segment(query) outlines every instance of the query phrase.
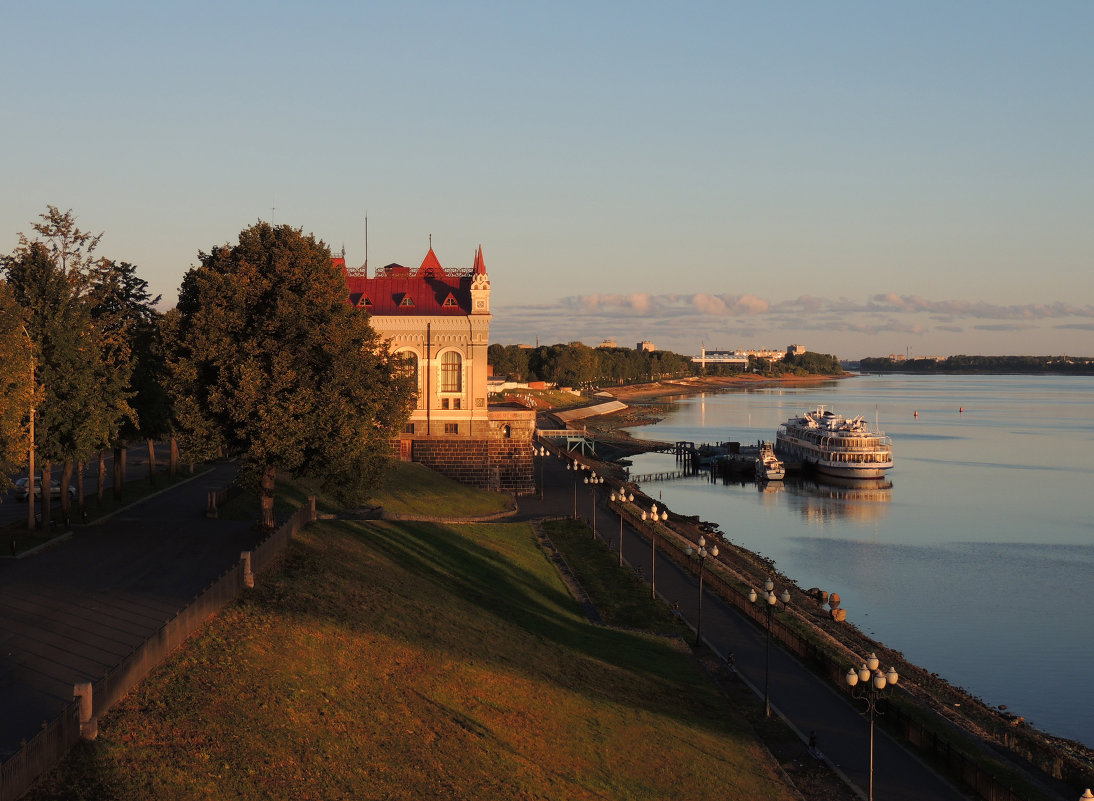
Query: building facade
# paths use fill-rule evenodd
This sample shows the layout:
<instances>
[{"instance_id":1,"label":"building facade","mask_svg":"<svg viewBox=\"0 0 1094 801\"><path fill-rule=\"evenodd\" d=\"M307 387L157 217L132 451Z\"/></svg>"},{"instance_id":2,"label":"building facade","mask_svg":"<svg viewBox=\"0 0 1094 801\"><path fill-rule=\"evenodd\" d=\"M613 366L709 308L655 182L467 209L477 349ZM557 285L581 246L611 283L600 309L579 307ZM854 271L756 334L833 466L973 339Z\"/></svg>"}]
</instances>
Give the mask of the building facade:
<instances>
[{"instance_id":1,"label":"building facade","mask_svg":"<svg viewBox=\"0 0 1094 801\"><path fill-rule=\"evenodd\" d=\"M344 257L333 261L345 271L351 304L369 316L372 327L387 341L392 352L404 357L417 382L416 406L393 448L400 458L421 463L459 481L482 488L524 494L535 492L532 449L536 413L518 407L490 405L487 391L490 312L490 283L480 246L471 269L444 269L431 247L417 270L391 263L369 276L367 267L348 269Z\"/></svg>"}]
</instances>

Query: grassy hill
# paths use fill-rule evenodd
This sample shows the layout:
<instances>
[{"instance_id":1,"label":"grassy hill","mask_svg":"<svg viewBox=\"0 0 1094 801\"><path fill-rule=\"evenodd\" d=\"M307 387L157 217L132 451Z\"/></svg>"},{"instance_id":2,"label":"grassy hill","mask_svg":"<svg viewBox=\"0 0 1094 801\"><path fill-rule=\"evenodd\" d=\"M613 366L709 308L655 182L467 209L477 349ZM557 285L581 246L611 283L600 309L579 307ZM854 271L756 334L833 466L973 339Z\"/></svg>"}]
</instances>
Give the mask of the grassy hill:
<instances>
[{"instance_id":1,"label":"grassy hill","mask_svg":"<svg viewBox=\"0 0 1094 801\"><path fill-rule=\"evenodd\" d=\"M726 698L717 691L679 639L593 625L585 619L526 523L456 525L371 521L315 523L290 545L279 569L260 577L255 590L210 623L102 722L98 741L79 746L61 768L41 781L29 799L421 799L425 798L532 799L795 798L770 757Z\"/></svg>"}]
</instances>

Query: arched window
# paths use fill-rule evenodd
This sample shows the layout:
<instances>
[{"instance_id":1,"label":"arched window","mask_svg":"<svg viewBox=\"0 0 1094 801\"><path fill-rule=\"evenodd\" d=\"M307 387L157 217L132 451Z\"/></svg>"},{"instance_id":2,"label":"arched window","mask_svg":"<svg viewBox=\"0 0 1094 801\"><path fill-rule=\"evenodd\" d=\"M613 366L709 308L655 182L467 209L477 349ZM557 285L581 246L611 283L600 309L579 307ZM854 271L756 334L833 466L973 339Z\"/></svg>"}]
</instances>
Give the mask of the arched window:
<instances>
[{"instance_id":1,"label":"arched window","mask_svg":"<svg viewBox=\"0 0 1094 801\"><path fill-rule=\"evenodd\" d=\"M462 392L462 360L460 354L454 350L443 352L441 357L440 372L440 391L447 393Z\"/></svg>"},{"instance_id":2,"label":"arched window","mask_svg":"<svg viewBox=\"0 0 1094 801\"><path fill-rule=\"evenodd\" d=\"M403 359L403 368L406 374L413 377L415 389L417 389L419 384L419 360L417 355L414 351L408 350L400 351L395 355Z\"/></svg>"}]
</instances>

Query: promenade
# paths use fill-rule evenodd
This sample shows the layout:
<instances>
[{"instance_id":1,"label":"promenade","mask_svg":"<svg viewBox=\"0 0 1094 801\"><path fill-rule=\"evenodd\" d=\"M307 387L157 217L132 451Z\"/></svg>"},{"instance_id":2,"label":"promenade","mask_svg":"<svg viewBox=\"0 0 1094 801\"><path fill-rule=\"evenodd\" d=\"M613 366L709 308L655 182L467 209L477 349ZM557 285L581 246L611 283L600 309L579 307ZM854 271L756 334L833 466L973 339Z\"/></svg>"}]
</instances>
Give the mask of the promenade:
<instances>
[{"instance_id":1,"label":"promenade","mask_svg":"<svg viewBox=\"0 0 1094 801\"><path fill-rule=\"evenodd\" d=\"M840 693L772 642L768 683L773 715L780 714L804 740L815 731L819 752L866 798L868 779L869 731L864 702L851 700L849 693ZM543 496L519 498L519 518L530 519L545 516L572 517L576 503L578 516L591 522L595 497L597 534L614 546L620 536L620 518L607 505L609 490L605 484L594 494L582 481L589 473L568 471L562 459L547 457L537 464L537 480L542 475ZM880 801L963 801L969 798L875 726L874 743L874 798ZM703 592L702 629L704 642L716 653L724 657L733 654L738 675L759 692L756 703L762 705L765 680L765 633L709 591ZM678 603L681 615L694 629L699 607L697 579L657 550L656 594L671 606ZM651 573L651 550L649 541L624 522L622 536L623 560L648 580Z\"/></svg>"},{"instance_id":2,"label":"promenade","mask_svg":"<svg viewBox=\"0 0 1094 801\"><path fill-rule=\"evenodd\" d=\"M249 522L214 520L204 517L207 492L229 483L235 466L222 465L133 505L96 524L74 527L71 539L25 559L0 559L0 758L7 758L46 721L52 719L72 700L75 681L97 679L153 633L258 541Z\"/></svg>"}]
</instances>

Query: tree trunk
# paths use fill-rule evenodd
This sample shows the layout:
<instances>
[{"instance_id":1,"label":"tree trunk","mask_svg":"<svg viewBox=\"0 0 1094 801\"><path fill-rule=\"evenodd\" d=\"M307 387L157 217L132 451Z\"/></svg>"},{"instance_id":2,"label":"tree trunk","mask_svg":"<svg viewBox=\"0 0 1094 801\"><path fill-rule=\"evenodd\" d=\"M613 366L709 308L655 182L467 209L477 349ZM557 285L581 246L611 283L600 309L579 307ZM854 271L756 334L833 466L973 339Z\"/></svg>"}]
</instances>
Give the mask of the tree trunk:
<instances>
[{"instance_id":1,"label":"tree trunk","mask_svg":"<svg viewBox=\"0 0 1094 801\"><path fill-rule=\"evenodd\" d=\"M71 518L70 510L71 508L71 498L69 497L68 488L71 482L74 465L72 459L66 459L63 463L60 484L60 505L62 518L67 526Z\"/></svg>"},{"instance_id":2,"label":"tree trunk","mask_svg":"<svg viewBox=\"0 0 1094 801\"><path fill-rule=\"evenodd\" d=\"M172 435L169 440L170 445L169 456L169 476L173 479L176 477L178 469L179 455L178 446L176 437Z\"/></svg>"},{"instance_id":3,"label":"tree trunk","mask_svg":"<svg viewBox=\"0 0 1094 801\"><path fill-rule=\"evenodd\" d=\"M51 520L51 465L48 461L42 463L39 488L41 504L41 523L43 531L48 532Z\"/></svg>"},{"instance_id":4,"label":"tree trunk","mask_svg":"<svg viewBox=\"0 0 1094 801\"><path fill-rule=\"evenodd\" d=\"M113 496L115 500L120 500L122 496L122 492L124 484L125 468L125 458L126 452L125 443L121 443L113 449L114 456L113 463Z\"/></svg>"},{"instance_id":5,"label":"tree trunk","mask_svg":"<svg viewBox=\"0 0 1094 801\"><path fill-rule=\"evenodd\" d=\"M106 479L105 452L101 450L98 453L97 489L97 500L99 508L103 507Z\"/></svg>"},{"instance_id":6,"label":"tree trunk","mask_svg":"<svg viewBox=\"0 0 1094 801\"><path fill-rule=\"evenodd\" d=\"M271 532L275 529L274 506L274 494L276 474L276 468L267 465L262 471L260 490L260 524L263 529Z\"/></svg>"},{"instance_id":7,"label":"tree trunk","mask_svg":"<svg viewBox=\"0 0 1094 801\"><path fill-rule=\"evenodd\" d=\"M147 439L148 458L149 480L152 487L156 487L156 469L157 467L155 449L155 443L152 438Z\"/></svg>"},{"instance_id":8,"label":"tree trunk","mask_svg":"<svg viewBox=\"0 0 1094 801\"><path fill-rule=\"evenodd\" d=\"M84 486L84 474L86 466L83 461L77 461L76 485L77 489L77 499L79 518L81 522L86 522L87 518L85 509Z\"/></svg>"}]
</instances>

